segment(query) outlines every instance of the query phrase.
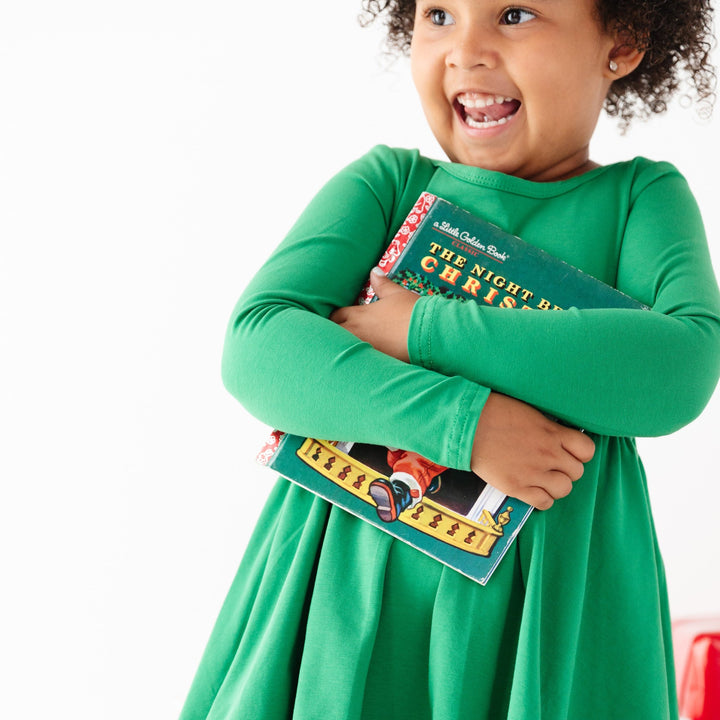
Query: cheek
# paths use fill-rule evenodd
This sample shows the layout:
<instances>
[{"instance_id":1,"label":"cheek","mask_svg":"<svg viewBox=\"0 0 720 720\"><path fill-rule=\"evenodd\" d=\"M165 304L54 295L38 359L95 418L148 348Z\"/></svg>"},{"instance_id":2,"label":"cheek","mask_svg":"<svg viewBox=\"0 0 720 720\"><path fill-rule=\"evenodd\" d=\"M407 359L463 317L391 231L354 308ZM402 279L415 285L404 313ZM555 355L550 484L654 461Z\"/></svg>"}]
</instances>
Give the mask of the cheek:
<instances>
[{"instance_id":1,"label":"cheek","mask_svg":"<svg viewBox=\"0 0 720 720\"><path fill-rule=\"evenodd\" d=\"M445 66L442 52L431 43L420 41L411 45L410 56L410 68L413 81L418 89L423 88L427 90L434 86L441 88Z\"/></svg>"},{"instance_id":2,"label":"cheek","mask_svg":"<svg viewBox=\"0 0 720 720\"><path fill-rule=\"evenodd\" d=\"M411 76L414 84L419 92L424 74L423 64L423 56L422 49L413 41L410 48L410 66Z\"/></svg>"},{"instance_id":3,"label":"cheek","mask_svg":"<svg viewBox=\"0 0 720 720\"><path fill-rule=\"evenodd\" d=\"M431 113L436 114L442 110L442 106L446 104L442 90L442 85L441 80L431 72L431 69L423 67L422 63L417 63L413 69L412 74L413 82L421 104L426 113Z\"/></svg>"},{"instance_id":4,"label":"cheek","mask_svg":"<svg viewBox=\"0 0 720 720\"><path fill-rule=\"evenodd\" d=\"M582 118L589 112L595 112L595 93L587 87L587 76L581 76L577 73L559 72L555 74L534 73L528 75L528 80L525 86L530 88L529 92L523 94L523 99L529 112L553 122L559 121L563 123L570 118Z\"/></svg>"},{"instance_id":5,"label":"cheek","mask_svg":"<svg viewBox=\"0 0 720 720\"><path fill-rule=\"evenodd\" d=\"M418 50L413 52L411 56L411 75L416 88L420 91L428 85L431 69L427 61L422 52Z\"/></svg>"}]
</instances>

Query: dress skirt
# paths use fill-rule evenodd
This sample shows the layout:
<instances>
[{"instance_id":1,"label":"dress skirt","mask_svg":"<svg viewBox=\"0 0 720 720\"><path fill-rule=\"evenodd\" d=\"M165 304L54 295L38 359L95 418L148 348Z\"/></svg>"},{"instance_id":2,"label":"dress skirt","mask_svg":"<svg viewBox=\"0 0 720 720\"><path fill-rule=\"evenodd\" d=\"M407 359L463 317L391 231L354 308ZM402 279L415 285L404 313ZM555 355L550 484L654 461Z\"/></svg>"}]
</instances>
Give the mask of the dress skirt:
<instances>
[{"instance_id":1,"label":"dress skirt","mask_svg":"<svg viewBox=\"0 0 720 720\"><path fill-rule=\"evenodd\" d=\"M677 718L670 629L664 574L653 527L644 474L631 439L598 437L596 455L570 495L545 512L535 511L485 587L287 481L279 478L263 511L201 661L180 720L362 720L438 720L507 718L513 720L664 720Z\"/></svg>"}]
</instances>

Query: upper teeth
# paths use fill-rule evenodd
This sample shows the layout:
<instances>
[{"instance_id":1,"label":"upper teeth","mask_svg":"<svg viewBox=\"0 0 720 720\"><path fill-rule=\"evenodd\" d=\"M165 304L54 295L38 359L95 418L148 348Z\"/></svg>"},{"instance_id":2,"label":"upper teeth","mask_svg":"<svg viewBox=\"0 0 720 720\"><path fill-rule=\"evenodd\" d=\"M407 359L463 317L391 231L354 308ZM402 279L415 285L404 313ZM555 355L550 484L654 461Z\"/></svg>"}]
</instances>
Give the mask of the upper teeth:
<instances>
[{"instance_id":1,"label":"upper teeth","mask_svg":"<svg viewBox=\"0 0 720 720\"><path fill-rule=\"evenodd\" d=\"M498 95L492 96L482 96L465 94L458 96L458 102L465 107L472 108L482 109L496 104L500 104L506 102L511 102L513 98Z\"/></svg>"}]
</instances>

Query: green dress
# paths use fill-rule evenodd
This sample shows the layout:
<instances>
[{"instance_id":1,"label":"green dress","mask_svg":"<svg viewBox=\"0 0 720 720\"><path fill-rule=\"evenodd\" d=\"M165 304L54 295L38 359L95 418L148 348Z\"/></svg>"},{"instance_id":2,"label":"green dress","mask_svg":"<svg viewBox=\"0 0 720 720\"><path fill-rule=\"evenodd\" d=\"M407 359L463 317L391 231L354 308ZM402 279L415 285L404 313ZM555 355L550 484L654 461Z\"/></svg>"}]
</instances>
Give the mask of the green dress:
<instances>
[{"instance_id":1,"label":"green dress","mask_svg":"<svg viewBox=\"0 0 720 720\"><path fill-rule=\"evenodd\" d=\"M338 174L320 192L240 298L228 331L223 366L225 386L261 421L292 433L404 447L445 466L468 469L475 428L490 388L519 398L590 432L598 449L572 493L545 512L535 512L485 588L281 478L274 488L219 617L181 716L182 720L306 719L451 720L462 718L657 720L677 717L666 589L643 469L632 437L668 434L696 418L710 397L720 374L720 300L698 210L682 176L671 165L640 159L601 168L555 183L536 183L476 168L425 159L416 152L379 147ZM425 296L414 307L408 342L411 365L385 356L326 319L335 307L350 304L420 192L426 189L475 213L652 306L654 311L586 310L519 312Z\"/></svg>"}]
</instances>

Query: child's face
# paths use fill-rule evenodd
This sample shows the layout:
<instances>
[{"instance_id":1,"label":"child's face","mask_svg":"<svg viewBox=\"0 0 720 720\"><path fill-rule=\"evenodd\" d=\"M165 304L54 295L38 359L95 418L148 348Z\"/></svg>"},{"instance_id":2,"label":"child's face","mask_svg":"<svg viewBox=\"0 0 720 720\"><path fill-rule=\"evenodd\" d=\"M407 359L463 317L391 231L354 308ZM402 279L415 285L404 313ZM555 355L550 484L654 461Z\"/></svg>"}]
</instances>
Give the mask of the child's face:
<instances>
[{"instance_id":1,"label":"child's face","mask_svg":"<svg viewBox=\"0 0 720 720\"><path fill-rule=\"evenodd\" d=\"M412 74L427 118L437 140L452 161L537 180L557 180L589 169L589 142L613 77L607 66L616 40L601 30L593 14L595 0L531 0L521 7L508 6L505 0L441 0L440 5L428 0L418 0L411 49Z\"/></svg>"}]
</instances>

